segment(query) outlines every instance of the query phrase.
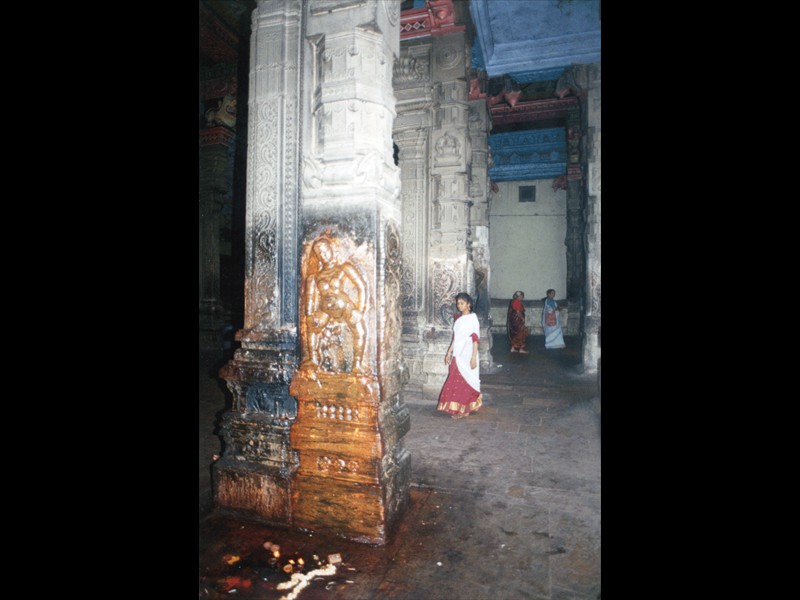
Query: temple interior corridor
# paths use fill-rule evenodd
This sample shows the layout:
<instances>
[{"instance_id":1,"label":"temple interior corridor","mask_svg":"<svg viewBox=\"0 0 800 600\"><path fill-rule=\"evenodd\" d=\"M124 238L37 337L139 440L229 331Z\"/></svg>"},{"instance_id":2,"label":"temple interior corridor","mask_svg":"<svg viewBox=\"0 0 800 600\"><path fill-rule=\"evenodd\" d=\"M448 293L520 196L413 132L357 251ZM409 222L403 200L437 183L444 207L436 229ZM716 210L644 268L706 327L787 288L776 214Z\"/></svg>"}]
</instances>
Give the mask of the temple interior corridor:
<instances>
[{"instance_id":1,"label":"temple interior corridor","mask_svg":"<svg viewBox=\"0 0 800 600\"><path fill-rule=\"evenodd\" d=\"M199 74L198 87L199 593L201 598L348 598L593 600L600 597L601 17L600 0L199 0ZM483 404L474 414L457 419L435 409L449 371L447 408L456 415ZM506 322L516 351L528 335L528 354L511 353Z\"/></svg>"}]
</instances>

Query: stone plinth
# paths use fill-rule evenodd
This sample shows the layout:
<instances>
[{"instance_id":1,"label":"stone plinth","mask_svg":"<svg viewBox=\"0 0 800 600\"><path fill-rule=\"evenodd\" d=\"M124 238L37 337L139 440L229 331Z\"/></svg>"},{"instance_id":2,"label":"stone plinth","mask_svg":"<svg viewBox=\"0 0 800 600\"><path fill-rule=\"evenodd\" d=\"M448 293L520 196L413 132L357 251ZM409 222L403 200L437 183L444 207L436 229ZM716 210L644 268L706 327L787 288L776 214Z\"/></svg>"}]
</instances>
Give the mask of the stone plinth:
<instances>
[{"instance_id":1,"label":"stone plinth","mask_svg":"<svg viewBox=\"0 0 800 600\"><path fill-rule=\"evenodd\" d=\"M260 465L245 462L235 463L226 458L214 464L215 481L214 500L222 513L230 512L236 516L275 525L284 525L290 520L290 499L289 495L290 483L288 475L284 472Z\"/></svg>"}]
</instances>

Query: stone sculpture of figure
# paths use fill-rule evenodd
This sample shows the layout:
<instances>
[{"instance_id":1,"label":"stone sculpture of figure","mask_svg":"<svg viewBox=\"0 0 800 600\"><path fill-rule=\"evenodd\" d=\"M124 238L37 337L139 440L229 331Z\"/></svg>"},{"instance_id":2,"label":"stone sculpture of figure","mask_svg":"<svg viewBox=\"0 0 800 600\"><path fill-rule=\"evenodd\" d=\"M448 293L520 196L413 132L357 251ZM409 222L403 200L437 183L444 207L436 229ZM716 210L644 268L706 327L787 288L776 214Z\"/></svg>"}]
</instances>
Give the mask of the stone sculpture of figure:
<instances>
[{"instance_id":1,"label":"stone sculpture of figure","mask_svg":"<svg viewBox=\"0 0 800 600\"><path fill-rule=\"evenodd\" d=\"M237 100L235 96L227 95L221 100L220 100L217 107L206 111L206 127L213 127L219 125L225 126L231 129L235 129L237 112Z\"/></svg>"},{"instance_id":2,"label":"stone sculpture of figure","mask_svg":"<svg viewBox=\"0 0 800 600\"><path fill-rule=\"evenodd\" d=\"M331 332L337 325L344 324L353 335L353 362L351 372L356 373L364 373L363 358L366 339L366 330L364 319L366 308L366 282L353 263L349 261L338 262L335 255L334 241L328 237L321 237L312 244L312 253L320 263L317 269L309 273L305 281L304 316L306 327L306 352L300 368L318 368L323 365L323 353L320 342L324 339L326 349L329 344L333 344ZM355 299L347 290L355 290Z\"/></svg>"}]
</instances>

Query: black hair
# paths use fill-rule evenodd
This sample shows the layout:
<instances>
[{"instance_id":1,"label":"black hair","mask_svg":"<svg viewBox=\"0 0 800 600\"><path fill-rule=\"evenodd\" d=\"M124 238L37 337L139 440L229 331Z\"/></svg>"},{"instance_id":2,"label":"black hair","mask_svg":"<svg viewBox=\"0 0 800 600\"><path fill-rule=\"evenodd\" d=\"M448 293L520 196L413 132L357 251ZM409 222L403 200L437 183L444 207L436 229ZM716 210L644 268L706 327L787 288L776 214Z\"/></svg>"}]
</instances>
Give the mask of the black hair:
<instances>
[{"instance_id":1,"label":"black hair","mask_svg":"<svg viewBox=\"0 0 800 600\"><path fill-rule=\"evenodd\" d=\"M473 312L473 300L469 294L465 292L459 292L455 298L457 302L460 298L461 299L465 300L468 304L469 306L470 312Z\"/></svg>"}]
</instances>

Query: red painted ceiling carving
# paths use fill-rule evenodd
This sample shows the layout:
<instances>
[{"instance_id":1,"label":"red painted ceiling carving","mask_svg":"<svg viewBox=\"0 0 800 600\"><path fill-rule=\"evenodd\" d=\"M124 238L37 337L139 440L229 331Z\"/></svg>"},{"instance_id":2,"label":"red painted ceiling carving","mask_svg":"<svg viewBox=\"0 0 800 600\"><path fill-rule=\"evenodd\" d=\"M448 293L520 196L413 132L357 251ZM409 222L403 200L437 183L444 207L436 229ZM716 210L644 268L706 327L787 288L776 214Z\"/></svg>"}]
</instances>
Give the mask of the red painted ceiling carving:
<instances>
[{"instance_id":1,"label":"red painted ceiling carving","mask_svg":"<svg viewBox=\"0 0 800 600\"><path fill-rule=\"evenodd\" d=\"M558 98L516 103L514 107L504 104L495 105L490 108L492 121L494 125L565 118L571 111L578 109L578 98L574 96L569 96L562 99Z\"/></svg>"},{"instance_id":2,"label":"red painted ceiling carving","mask_svg":"<svg viewBox=\"0 0 800 600\"><path fill-rule=\"evenodd\" d=\"M429 0L423 8L412 9L401 12L400 29L400 36L401 40L413 39L433 35L439 35L452 32L465 30L465 25L456 25L453 0Z\"/></svg>"},{"instance_id":3,"label":"red painted ceiling carving","mask_svg":"<svg viewBox=\"0 0 800 600\"><path fill-rule=\"evenodd\" d=\"M239 37L202 3L199 3L199 42L201 50L212 63L236 63L238 55Z\"/></svg>"}]
</instances>

